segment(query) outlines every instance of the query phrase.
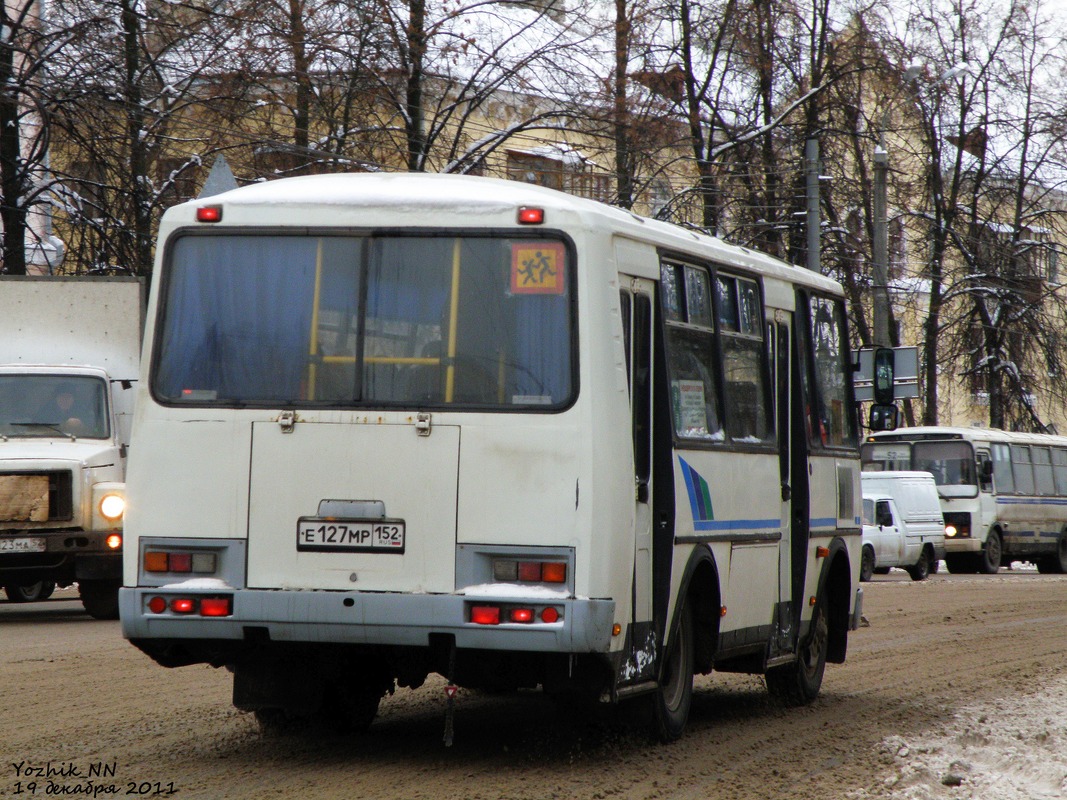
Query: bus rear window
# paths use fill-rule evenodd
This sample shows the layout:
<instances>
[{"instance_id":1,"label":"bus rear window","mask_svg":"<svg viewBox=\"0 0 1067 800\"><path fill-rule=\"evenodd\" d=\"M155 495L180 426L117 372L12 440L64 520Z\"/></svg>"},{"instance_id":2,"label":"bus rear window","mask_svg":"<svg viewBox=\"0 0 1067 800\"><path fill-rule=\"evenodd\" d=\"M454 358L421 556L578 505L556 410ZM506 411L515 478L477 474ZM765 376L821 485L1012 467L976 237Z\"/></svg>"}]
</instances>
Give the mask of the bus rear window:
<instances>
[{"instance_id":1,"label":"bus rear window","mask_svg":"<svg viewBox=\"0 0 1067 800\"><path fill-rule=\"evenodd\" d=\"M239 406L450 406L551 409L568 405L574 392L572 285L570 255L562 240L493 237L421 236L416 237L214 235L179 237L169 253L162 303L161 335L152 372L153 394L163 402Z\"/></svg>"}]
</instances>

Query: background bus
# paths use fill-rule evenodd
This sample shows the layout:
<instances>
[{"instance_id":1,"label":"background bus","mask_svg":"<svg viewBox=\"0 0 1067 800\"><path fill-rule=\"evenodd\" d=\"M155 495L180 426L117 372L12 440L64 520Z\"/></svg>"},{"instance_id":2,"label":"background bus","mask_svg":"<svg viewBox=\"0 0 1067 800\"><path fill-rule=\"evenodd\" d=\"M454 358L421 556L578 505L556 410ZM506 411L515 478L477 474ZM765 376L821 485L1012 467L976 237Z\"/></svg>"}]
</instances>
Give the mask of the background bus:
<instances>
[{"instance_id":1,"label":"background bus","mask_svg":"<svg viewBox=\"0 0 1067 800\"><path fill-rule=\"evenodd\" d=\"M715 669L766 674L770 690L798 704L817 696L826 661L841 662L860 613L858 445L842 289L827 278L721 242L573 196L515 182L436 175L330 175L263 183L168 210L161 227L130 476L131 506L121 610L124 635L166 667L205 662L234 670L234 703L271 725L314 715L359 728L370 724L382 695L440 672L454 685L497 690L539 686L548 692L644 703L654 732L663 740L680 736L688 716L694 675Z\"/></svg>"},{"instance_id":2,"label":"background bus","mask_svg":"<svg viewBox=\"0 0 1067 800\"><path fill-rule=\"evenodd\" d=\"M937 484L946 525L945 558L948 570L958 573L977 572L992 574L1013 560L1033 561L1041 572L1067 573L1067 437L977 428L917 427L870 435L861 449L864 470L914 469L932 473Z\"/></svg>"}]
</instances>

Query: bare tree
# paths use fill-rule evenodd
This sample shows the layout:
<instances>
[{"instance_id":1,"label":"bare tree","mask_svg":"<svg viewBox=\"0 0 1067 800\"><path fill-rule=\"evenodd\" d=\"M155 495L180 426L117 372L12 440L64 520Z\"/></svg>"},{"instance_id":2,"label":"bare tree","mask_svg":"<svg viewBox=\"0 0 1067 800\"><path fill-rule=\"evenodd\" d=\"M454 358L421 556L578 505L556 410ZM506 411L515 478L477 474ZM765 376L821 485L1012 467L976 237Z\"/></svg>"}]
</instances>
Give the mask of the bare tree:
<instances>
[{"instance_id":1,"label":"bare tree","mask_svg":"<svg viewBox=\"0 0 1067 800\"><path fill-rule=\"evenodd\" d=\"M151 268L153 241L159 215L166 206L191 195L194 174L209 155L218 149L220 136L205 125L207 107L220 99L205 87L218 88L213 71L225 62L231 20L192 5L162 3L143 5L133 0L67 0L55 6L55 13L79 28L79 37L57 58L71 78L52 87L62 98L63 113L52 116L53 136L57 144L53 166L58 181L52 191L66 218L63 233L68 237L69 255L77 270L147 274Z\"/></svg>"},{"instance_id":2,"label":"bare tree","mask_svg":"<svg viewBox=\"0 0 1067 800\"><path fill-rule=\"evenodd\" d=\"M955 2L916 6L908 20L909 36L898 39L901 64L920 60L927 65L914 89L914 106L922 148L915 162L925 164L925 186L913 209L928 244L923 266L930 293L923 326L922 354L925 392L924 423L938 422L941 381L951 381L988 403L991 425L1040 429L1045 427L1034 401L1038 383L1062 393L1061 342L1051 321L1062 317L1059 293L1052 290L1048 265L1052 260L1052 220L1063 220L1063 187L1050 182L1050 160L1063 129L1063 109L1048 78L1062 69L1063 40L1038 36L1045 29L1032 6L1014 2L992 10L987 3Z\"/></svg>"}]
</instances>

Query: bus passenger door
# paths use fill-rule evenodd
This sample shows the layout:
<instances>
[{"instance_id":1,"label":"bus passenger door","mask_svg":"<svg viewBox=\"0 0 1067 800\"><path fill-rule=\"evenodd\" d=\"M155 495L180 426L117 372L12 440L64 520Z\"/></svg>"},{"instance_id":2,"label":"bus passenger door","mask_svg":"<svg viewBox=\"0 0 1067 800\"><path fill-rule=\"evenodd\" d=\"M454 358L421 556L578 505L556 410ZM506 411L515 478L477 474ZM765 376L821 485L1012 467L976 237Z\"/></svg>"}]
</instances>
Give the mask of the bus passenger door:
<instances>
[{"instance_id":1,"label":"bus passenger door","mask_svg":"<svg viewBox=\"0 0 1067 800\"><path fill-rule=\"evenodd\" d=\"M782 539L779 551L778 588L778 602L775 622L777 634L771 648L772 655L792 652L795 646L796 633L792 591L792 539L797 526L795 520L798 513L794 508L793 470L795 465L791 443L793 427L791 419L793 377L790 322L788 313L778 311L775 319L769 326L767 339L770 350L777 431L778 435L781 496Z\"/></svg>"},{"instance_id":2,"label":"bus passenger door","mask_svg":"<svg viewBox=\"0 0 1067 800\"><path fill-rule=\"evenodd\" d=\"M634 467L634 569L632 589L632 628L634 637L631 646L636 653L656 646L652 637L652 528L653 524L652 501L652 471L653 309L653 283L649 281L635 278L621 293L631 408ZM637 659L639 664L649 659Z\"/></svg>"}]
</instances>

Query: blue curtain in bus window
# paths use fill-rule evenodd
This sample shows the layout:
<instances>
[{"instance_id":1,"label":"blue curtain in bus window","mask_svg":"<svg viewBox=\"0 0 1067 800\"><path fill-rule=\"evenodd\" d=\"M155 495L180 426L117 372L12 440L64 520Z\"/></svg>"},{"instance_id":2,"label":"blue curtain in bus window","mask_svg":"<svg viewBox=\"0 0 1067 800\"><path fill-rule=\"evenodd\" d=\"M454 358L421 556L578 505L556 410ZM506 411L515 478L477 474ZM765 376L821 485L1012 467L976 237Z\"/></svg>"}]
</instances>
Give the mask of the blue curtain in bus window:
<instances>
[{"instance_id":1,"label":"blue curtain in bus window","mask_svg":"<svg viewBox=\"0 0 1067 800\"><path fill-rule=\"evenodd\" d=\"M199 236L182 238L176 243L168 276L162 343L154 386L160 395L175 400L266 403L299 400L308 356L317 241L306 237Z\"/></svg>"},{"instance_id":2,"label":"blue curtain in bus window","mask_svg":"<svg viewBox=\"0 0 1067 800\"><path fill-rule=\"evenodd\" d=\"M494 269L500 299L496 303L501 309L501 326L511 331L508 337L510 352L504 354L509 368L506 373L504 402L522 405L561 404L571 396L571 373L570 272L574 267L569 262L569 255L561 242L512 239L495 251L496 265ZM545 259L539 265L551 265L549 269L530 271L522 264L524 253Z\"/></svg>"}]
</instances>

